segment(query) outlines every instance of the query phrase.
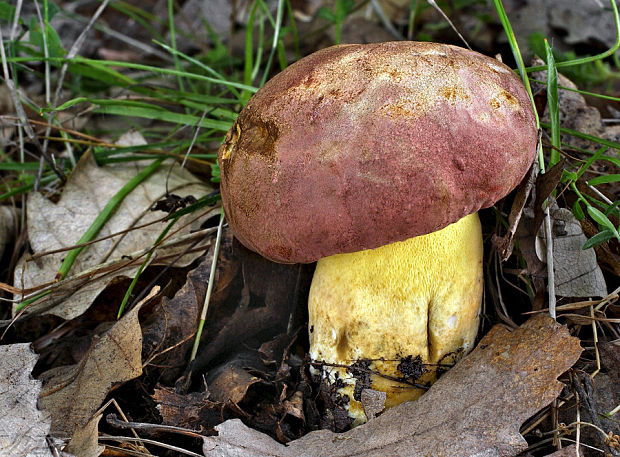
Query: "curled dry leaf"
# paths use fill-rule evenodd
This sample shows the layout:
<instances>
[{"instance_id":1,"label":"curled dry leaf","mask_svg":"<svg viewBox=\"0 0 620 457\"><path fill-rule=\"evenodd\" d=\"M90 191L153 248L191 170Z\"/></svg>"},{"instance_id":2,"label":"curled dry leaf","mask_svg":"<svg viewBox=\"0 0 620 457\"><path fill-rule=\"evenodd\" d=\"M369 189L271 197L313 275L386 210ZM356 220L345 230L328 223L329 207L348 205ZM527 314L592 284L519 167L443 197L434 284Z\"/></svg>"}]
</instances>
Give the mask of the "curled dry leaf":
<instances>
[{"instance_id":1,"label":"curled dry leaf","mask_svg":"<svg viewBox=\"0 0 620 457\"><path fill-rule=\"evenodd\" d=\"M46 442L46 436L50 430L50 418L47 412L41 411L36 407L41 387L41 382L32 378L30 374L38 358L28 343L10 345L0 346L0 408L2 412L0 420L0 457L22 456L26 455L30 457L51 457L52 455Z\"/></svg>"},{"instance_id":2,"label":"curled dry leaf","mask_svg":"<svg viewBox=\"0 0 620 457\"><path fill-rule=\"evenodd\" d=\"M243 359L219 366L210 377L209 388L211 392L211 399L215 401L223 403L229 401L237 405L245 399L249 389L255 385L264 384L261 379L247 372L244 366Z\"/></svg>"},{"instance_id":3,"label":"curled dry leaf","mask_svg":"<svg viewBox=\"0 0 620 457\"><path fill-rule=\"evenodd\" d=\"M55 204L36 192L30 193L28 199L28 236L31 247L35 254L58 249L73 247L111 198L132 178L143 168L140 162L129 164L98 166L91 154L85 154L74 169L59 202ZM197 198L209 193L213 190L176 164L168 175L170 165L164 164L127 196L110 219L100 231L97 238L116 233L162 218L164 213L150 211L151 206L166 194L166 181L169 191L182 196L193 195ZM108 273L95 280L91 276L84 278L84 284L72 283L63 288L63 282L56 291L27 308L27 312L45 311L66 319L71 319L82 314L110 281L119 276L132 277L136 267L115 271L118 265L114 264ZM78 257L69 275L74 275L106 262L117 260L122 264L127 257L142 249L151 247L165 226L165 222L152 225L92 244L84 249ZM21 259L14 273L14 283L16 287L29 288L53 282L65 252L42 256L30 262L28 256ZM167 262L185 249L185 245L170 248L165 254L169 258L164 260L164 253L160 251L155 256L154 263ZM177 238L199 228L206 215L174 234ZM185 255L175 264L179 266L189 265L201 252ZM182 227L197 216L187 215L179 221L177 227Z\"/></svg>"},{"instance_id":4,"label":"curled dry leaf","mask_svg":"<svg viewBox=\"0 0 620 457\"><path fill-rule=\"evenodd\" d=\"M138 318L140 306L136 306L102 335L94 341L91 348L83 360L76 365L54 368L44 373L40 377L44 384L41 394L41 406L52 418L52 433L62 436L71 436L77 427L84 427L100 406L113 385L138 377L142 372L141 352L142 348L142 335Z\"/></svg>"},{"instance_id":5,"label":"curled dry leaf","mask_svg":"<svg viewBox=\"0 0 620 457\"><path fill-rule=\"evenodd\" d=\"M164 424L191 429L199 429L207 424L213 424L221 421L221 406L209 399L209 392L197 392L186 394L180 394L169 388L156 388L152 397L156 403Z\"/></svg>"},{"instance_id":6,"label":"curled dry leaf","mask_svg":"<svg viewBox=\"0 0 620 457\"><path fill-rule=\"evenodd\" d=\"M98 445L98 427L102 414L93 417L87 422L85 426L77 426L70 441L64 450L80 457L97 457L102 454L105 449L105 447Z\"/></svg>"},{"instance_id":7,"label":"curled dry leaf","mask_svg":"<svg viewBox=\"0 0 620 457\"><path fill-rule=\"evenodd\" d=\"M228 420L216 428L220 436L210 438L203 448L206 456L230 457L235 456L273 457L304 456L364 456L407 455L514 456L528 446L519 433L519 427L526 419L556 398L563 386L556 378L575 363L582 351L578 339L570 336L567 329L546 316L540 315L532 318L512 333L502 326L496 326L484 337L476 349L441 378L427 393L414 403L404 403L387 411L375 419L346 433L338 434L323 430L311 433L285 446L257 431L248 428L239 420Z\"/></svg>"},{"instance_id":8,"label":"curled dry leaf","mask_svg":"<svg viewBox=\"0 0 620 457\"><path fill-rule=\"evenodd\" d=\"M526 204L537 177L539 171L537 162L534 162L532 166L515 191L515 195L508 219L509 224L508 231L502 238L494 235L493 242L497 245L500 256L502 262L506 261L512 253L514 246L514 238Z\"/></svg>"}]
</instances>

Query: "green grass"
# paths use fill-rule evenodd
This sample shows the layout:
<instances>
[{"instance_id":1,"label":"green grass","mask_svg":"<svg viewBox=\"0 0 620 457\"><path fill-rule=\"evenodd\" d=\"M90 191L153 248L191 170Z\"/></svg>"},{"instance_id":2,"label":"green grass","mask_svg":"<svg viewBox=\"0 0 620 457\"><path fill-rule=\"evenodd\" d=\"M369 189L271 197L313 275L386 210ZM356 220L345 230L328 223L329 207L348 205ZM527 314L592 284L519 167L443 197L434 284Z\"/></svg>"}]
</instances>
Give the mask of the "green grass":
<instances>
[{"instance_id":1,"label":"green grass","mask_svg":"<svg viewBox=\"0 0 620 457\"><path fill-rule=\"evenodd\" d=\"M543 48L537 49L544 52L546 66L525 68L518 44L500 0L494 0L494 5L507 36L521 75L528 91L532 97L529 74L535 71L547 70L547 101L550 123L539 123L540 127L547 130L551 146L549 155L544 155L541 147L538 160L541 172L560 161L560 134L567 134L605 146L593 154L587 151L581 151L590 156L580 168L578 172L573 172L569 169L564 171L562 183L573 191L577 197L572 209L575 216L579 219L586 217L581 205L586 206L586 212L599 227L599 234L592 238L584 245L584 250L613 238L619 240L618 227L611 221L610 217L618 218L618 202L605 201L580 193L577 184L589 167L599 160L617 161L620 144L601 138L561 127L559 116L558 81L557 73L559 68L589 68L593 66L600 68L604 64L603 59L614 56L620 46L620 19L615 1L610 1L616 32L615 44L609 50L597 55L556 62L556 55L543 37ZM591 188L607 183L616 182L615 174L589 180L586 185ZM577 90L577 92L616 101L616 98ZM608 148L616 151L616 157L604 155Z\"/></svg>"}]
</instances>

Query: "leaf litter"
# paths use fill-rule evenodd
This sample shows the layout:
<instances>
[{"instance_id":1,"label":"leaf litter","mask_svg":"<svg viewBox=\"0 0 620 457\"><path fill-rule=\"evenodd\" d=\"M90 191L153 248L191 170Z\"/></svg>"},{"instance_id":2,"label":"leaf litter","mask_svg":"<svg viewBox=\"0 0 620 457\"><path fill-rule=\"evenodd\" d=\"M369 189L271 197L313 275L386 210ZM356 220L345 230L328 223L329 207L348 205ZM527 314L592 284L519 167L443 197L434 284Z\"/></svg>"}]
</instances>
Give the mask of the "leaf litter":
<instances>
[{"instance_id":1,"label":"leaf litter","mask_svg":"<svg viewBox=\"0 0 620 457\"><path fill-rule=\"evenodd\" d=\"M52 454L46 441L46 437L50 432L51 418L49 413L38 409L37 404L41 387L41 381L32 378L31 372L38 358L31 348L29 342L9 345L0 346L0 409L5 419L0 422L0 457L10 457L20 455L28 455L34 457L51 457Z\"/></svg>"},{"instance_id":2,"label":"leaf litter","mask_svg":"<svg viewBox=\"0 0 620 457\"><path fill-rule=\"evenodd\" d=\"M142 334L138 317L140 306L136 306L108 330L93 338L93 342L86 355L78 364L53 368L41 374L38 379L44 383L40 395L42 409L51 417L51 433L58 436L72 436L77 427L84 427L101 405L111 388L116 384L136 378L142 374Z\"/></svg>"},{"instance_id":3,"label":"leaf litter","mask_svg":"<svg viewBox=\"0 0 620 457\"><path fill-rule=\"evenodd\" d=\"M25 309L27 313L50 313L68 320L81 315L108 284L118 277L131 277L137 270L137 265L131 261L131 257L152 246L164 227L163 223L145 224L159 220L163 217L163 213L149 211L154 203L165 196L168 191L184 196L192 195L198 197L209 194L213 189L195 178L188 172L176 164L169 166L164 165L129 195L101 230L97 237L102 238L109 235L123 233L118 236L101 240L86 247L78 257L70 273L75 279L69 278L56 286L51 293ZM73 246L114 194L142 168L139 162L101 166L97 165L92 155L87 153L81 159L72 173L58 202L54 203L36 191L28 195L28 239L35 255ZM32 258L28 255L23 256L15 270L14 286L25 289L33 289L39 286L52 284L66 251ZM191 215L184 216L177 224L181 228L174 236L179 238L199 229L211 214L198 217ZM158 250L153 264L166 263L185 251L186 245L180 245ZM175 265L180 267L188 265L200 255L200 251L186 254L176 260ZM136 226L143 226L137 230L128 230Z\"/></svg>"},{"instance_id":4,"label":"leaf litter","mask_svg":"<svg viewBox=\"0 0 620 457\"><path fill-rule=\"evenodd\" d=\"M582 351L579 340L571 336L566 328L543 315L532 318L512 333L502 326L495 326L480 342L474 351L463 359L434 384L428 392L415 402L404 403L391 409L364 425L341 434L324 431L313 432L285 446L235 420L227 421L216 427L219 435L210 439L212 445L204 451L206 456L229 457L241 455L250 456L356 456L412 455L505 456L516 455L528 446L519 433L519 428L525 420L557 397L564 385L555 379L575 363Z\"/></svg>"}]
</instances>

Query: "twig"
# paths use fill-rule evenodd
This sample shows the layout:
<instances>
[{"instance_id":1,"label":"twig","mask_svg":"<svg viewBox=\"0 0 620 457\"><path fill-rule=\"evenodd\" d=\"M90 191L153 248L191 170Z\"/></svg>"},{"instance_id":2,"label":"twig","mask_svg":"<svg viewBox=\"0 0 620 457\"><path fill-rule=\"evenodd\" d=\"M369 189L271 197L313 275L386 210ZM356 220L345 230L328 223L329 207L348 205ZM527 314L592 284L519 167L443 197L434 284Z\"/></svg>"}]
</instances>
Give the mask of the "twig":
<instances>
[{"instance_id":1,"label":"twig","mask_svg":"<svg viewBox=\"0 0 620 457\"><path fill-rule=\"evenodd\" d=\"M596 320L594 318L594 310L593 306L590 306L590 315L592 319L591 326L592 324L593 337L593 341L595 353L596 365L597 367L594 373L590 374L590 377L593 378L601 369L601 363L600 356L598 348L598 336Z\"/></svg>"},{"instance_id":2,"label":"twig","mask_svg":"<svg viewBox=\"0 0 620 457\"><path fill-rule=\"evenodd\" d=\"M435 8L448 23L455 32L463 42L469 50L473 50L472 49L466 40L458 30L452 22L439 6L436 4L435 0L427 0L428 3Z\"/></svg>"},{"instance_id":3,"label":"twig","mask_svg":"<svg viewBox=\"0 0 620 457\"><path fill-rule=\"evenodd\" d=\"M193 362L196 356L203 328L205 323L214 281L222 235L222 230L225 219L223 208L221 209L220 221L218 226L215 244L213 250L213 254L209 279L199 323L190 358L190 363ZM189 380L190 376L188 374L187 379Z\"/></svg>"},{"instance_id":4,"label":"twig","mask_svg":"<svg viewBox=\"0 0 620 457\"><path fill-rule=\"evenodd\" d=\"M58 83L53 100L54 107L58 102L63 85L66 73L71 60L76 56L83 44L89 31L108 5L109 0L103 0L89 21L73 44L66 57L67 61L62 65L58 79Z\"/></svg>"},{"instance_id":5,"label":"twig","mask_svg":"<svg viewBox=\"0 0 620 457\"><path fill-rule=\"evenodd\" d=\"M580 447L581 431L581 421L579 403L580 405L580 398L578 392L575 392L576 402L577 407L576 410L576 417L577 421L576 436L575 440L576 442L576 457L580 457L580 453L579 451Z\"/></svg>"},{"instance_id":6,"label":"twig","mask_svg":"<svg viewBox=\"0 0 620 457\"><path fill-rule=\"evenodd\" d=\"M16 2L14 15L13 17L13 21L9 37L9 40L12 41L14 40L17 34L17 28L19 24L19 20L23 3L23 0L19 0Z\"/></svg>"},{"instance_id":7,"label":"twig","mask_svg":"<svg viewBox=\"0 0 620 457\"><path fill-rule=\"evenodd\" d=\"M204 441L207 437L195 431L179 427L167 425L133 422L125 420L123 421L119 420L115 414L111 413L106 416L106 422L113 427L121 429L133 429L143 431L149 433L153 433L166 432L173 433L200 439ZM190 453L187 455L196 455L198 454ZM144 440L145 442L149 442L148 440ZM186 453L190 451L185 451Z\"/></svg>"},{"instance_id":8,"label":"twig","mask_svg":"<svg viewBox=\"0 0 620 457\"><path fill-rule=\"evenodd\" d=\"M49 290L59 288L71 281L99 279L95 275L99 273L116 273L123 268L129 267L136 264L141 258L154 248L150 246L125 255L126 259L115 259L102 263L81 271L58 282L51 282L41 287L26 289L18 289L20 294L24 295L24 299L2 299L2 301L13 302L19 302L30 297L34 294ZM156 247L160 249L167 248L195 240L201 241L205 236L214 232L215 228L209 228L196 232L190 233L173 239L169 238ZM159 256L158 261L162 261L173 256L169 255L160 257ZM4 286L0 289L5 289L15 293L14 289L6 288Z\"/></svg>"},{"instance_id":9,"label":"twig","mask_svg":"<svg viewBox=\"0 0 620 457\"><path fill-rule=\"evenodd\" d=\"M582 377L578 375L581 373L577 373L572 378L572 384L578 399L577 407L584 405L592 422L593 423L585 423L597 429L605 437L607 436L603 430L598 414L592 402L592 381L590 377L587 373L582 373ZM618 455L605 441L604 437L602 440L603 448L609 452L609 455ZM578 422L581 424L580 420L578 415Z\"/></svg>"},{"instance_id":10,"label":"twig","mask_svg":"<svg viewBox=\"0 0 620 457\"><path fill-rule=\"evenodd\" d=\"M195 453L191 451L175 446L153 440L147 439L142 438L138 439L130 437L110 436L102 435L104 436L99 436L99 440L112 440L120 442L134 442L136 441L154 445L186 455L194 457L203 457L203 455Z\"/></svg>"},{"instance_id":11,"label":"twig","mask_svg":"<svg viewBox=\"0 0 620 457\"><path fill-rule=\"evenodd\" d=\"M553 243L551 227L551 218L549 212L549 205L547 204L544 211L544 215L546 246L547 274L548 280L548 289L549 311L550 316L556 321L556 307L555 284L554 272L553 251Z\"/></svg>"}]
</instances>

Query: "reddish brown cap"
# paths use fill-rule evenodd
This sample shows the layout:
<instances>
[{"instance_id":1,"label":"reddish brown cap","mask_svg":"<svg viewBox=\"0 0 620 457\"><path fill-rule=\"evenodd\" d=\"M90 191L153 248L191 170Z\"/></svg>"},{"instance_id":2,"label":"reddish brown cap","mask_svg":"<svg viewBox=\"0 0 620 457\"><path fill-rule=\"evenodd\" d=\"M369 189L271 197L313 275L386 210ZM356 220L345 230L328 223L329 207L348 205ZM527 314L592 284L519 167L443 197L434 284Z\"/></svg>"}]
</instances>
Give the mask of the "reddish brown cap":
<instances>
[{"instance_id":1,"label":"reddish brown cap","mask_svg":"<svg viewBox=\"0 0 620 457\"><path fill-rule=\"evenodd\" d=\"M289 263L310 262L330 255L373 248L438 230L468 214L491 205L517 186L535 158L537 137L533 108L518 75L497 60L457 47L433 43L391 42L376 44L331 46L296 62L269 81L244 107L219 151L222 199L226 215L236 237L247 247L274 261Z\"/></svg>"}]
</instances>

